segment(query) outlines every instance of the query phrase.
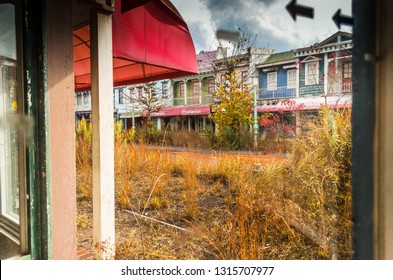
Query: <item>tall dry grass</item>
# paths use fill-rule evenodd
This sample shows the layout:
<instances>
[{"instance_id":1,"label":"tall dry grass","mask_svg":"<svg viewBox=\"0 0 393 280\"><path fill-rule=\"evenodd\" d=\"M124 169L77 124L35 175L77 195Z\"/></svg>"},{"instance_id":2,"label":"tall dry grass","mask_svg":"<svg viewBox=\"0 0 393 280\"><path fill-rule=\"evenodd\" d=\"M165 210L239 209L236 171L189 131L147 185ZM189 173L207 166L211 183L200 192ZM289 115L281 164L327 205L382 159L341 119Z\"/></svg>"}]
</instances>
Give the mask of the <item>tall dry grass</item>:
<instances>
[{"instance_id":1,"label":"tall dry grass","mask_svg":"<svg viewBox=\"0 0 393 280\"><path fill-rule=\"evenodd\" d=\"M293 146L293 150L284 161L276 161L262 166L242 159L240 155L230 155L201 160L168 152L161 149L152 149L145 145L134 145L127 134L123 133L118 126L115 130L115 180L117 215L117 259L335 259L347 259L351 257L351 187L350 183L351 155L351 137L350 110L334 111L324 107L317 119L309 122L307 132L297 138ZM77 134L77 147L78 189L84 199L91 199L91 186L86 179L91 175L89 148L89 132L81 124Z\"/></svg>"}]
</instances>

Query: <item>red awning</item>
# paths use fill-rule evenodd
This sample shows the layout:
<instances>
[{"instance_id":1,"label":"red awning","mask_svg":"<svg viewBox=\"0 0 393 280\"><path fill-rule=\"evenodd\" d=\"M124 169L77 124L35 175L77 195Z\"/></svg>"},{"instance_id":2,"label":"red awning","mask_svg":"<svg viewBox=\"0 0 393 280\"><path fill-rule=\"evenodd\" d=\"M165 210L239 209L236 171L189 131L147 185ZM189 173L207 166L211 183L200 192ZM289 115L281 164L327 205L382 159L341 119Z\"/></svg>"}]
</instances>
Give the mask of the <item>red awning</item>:
<instances>
[{"instance_id":1,"label":"red awning","mask_svg":"<svg viewBox=\"0 0 393 280\"><path fill-rule=\"evenodd\" d=\"M352 95L343 95L341 96L328 96L326 101L324 97L303 98L293 99L296 103L297 108L294 108L299 111L308 110L319 110L324 104L331 108L352 108ZM263 105L257 107L257 112L271 112L286 111L290 111L294 110L288 107L288 105L282 102L280 102L275 105Z\"/></svg>"},{"instance_id":2,"label":"red awning","mask_svg":"<svg viewBox=\"0 0 393 280\"><path fill-rule=\"evenodd\" d=\"M148 2L122 14L120 6L120 0L116 0L115 12L113 16L113 74L114 86L119 86L145 82L197 73L197 63L194 45L186 23L171 3L167 0L145 1ZM74 57L75 91L89 90L91 84L90 71L90 29L88 25L74 31Z\"/></svg>"},{"instance_id":3,"label":"red awning","mask_svg":"<svg viewBox=\"0 0 393 280\"><path fill-rule=\"evenodd\" d=\"M198 106L178 107L166 107L162 108L159 112L155 112L151 114L151 116L158 117L182 116L195 116L208 115L211 113L209 105L204 105L202 106ZM142 114L144 117L146 114L145 110Z\"/></svg>"}]
</instances>

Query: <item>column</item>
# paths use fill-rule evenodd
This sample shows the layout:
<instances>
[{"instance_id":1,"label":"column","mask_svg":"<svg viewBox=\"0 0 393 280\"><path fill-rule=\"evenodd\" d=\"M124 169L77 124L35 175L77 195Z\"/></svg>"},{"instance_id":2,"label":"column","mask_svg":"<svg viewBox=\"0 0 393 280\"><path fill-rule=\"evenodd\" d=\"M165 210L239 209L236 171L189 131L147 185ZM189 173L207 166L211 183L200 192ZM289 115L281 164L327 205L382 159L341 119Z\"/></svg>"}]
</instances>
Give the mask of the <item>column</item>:
<instances>
[{"instance_id":1,"label":"column","mask_svg":"<svg viewBox=\"0 0 393 280\"><path fill-rule=\"evenodd\" d=\"M329 64L328 55L326 52L324 55L324 90L323 94L326 95L328 94L328 88L329 78L328 80L329 74Z\"/></svg>"},{"instance_id":2,"label":"column","mask_svg":"<svg viewBox=\"0 0 393 280\"><path fill-rule=\"evenodd\" d=\"M187 92L187 80L185 80L183 81L184 85L184 96L185 100L184 104L187 105L188 105Z\"/></svg>"},{"instance_id":3,"label":"column","mask_svg":"<svg viewBox=\"0 0 393 280\"><path fill-rule=\"evenodd\" d=\"M157 117L157 128L160 132L161 128L161 117Z\"/></svg>"},{"instance_id":4,"label":"column","mask_svg":"<svg viewBox=\"0 0 393 280\"><path fill-rule=\"evenodd\" d=\"M112 16L103 14L98 11L93 11L91 14L90 27L91 25L91 43L92 109L93 140L92 144L93 155L93 230L94 256L97 259L114 259L115 253L115 220L114 197L114 155L113 98L113 94L112 50Z\"/></svg>"}]
</instances>

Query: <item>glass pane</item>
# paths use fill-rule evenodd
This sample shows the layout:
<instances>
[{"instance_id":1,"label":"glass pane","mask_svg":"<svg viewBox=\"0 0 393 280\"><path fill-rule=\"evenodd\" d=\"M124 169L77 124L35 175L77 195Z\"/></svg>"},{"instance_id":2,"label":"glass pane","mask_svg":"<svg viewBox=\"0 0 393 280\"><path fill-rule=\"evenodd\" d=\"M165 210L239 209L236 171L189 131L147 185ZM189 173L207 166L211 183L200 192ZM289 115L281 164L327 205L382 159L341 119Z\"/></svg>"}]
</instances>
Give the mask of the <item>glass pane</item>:
<instances>
[{"instance_id":1,"label":"glass pane","mask_svg":"<svg viewBox=\"0 0 393 280\"><path fill-rule=\"evenodd\" d=\"M1 212L1 217L9 220L15 223L19 223L19 219L18 166L18 139L16 125L17 105L17 84L16 41L15 18L15 9L13 5L9 4L2 4L0 7L0 160Z\"/></svg>"}]
</instances>

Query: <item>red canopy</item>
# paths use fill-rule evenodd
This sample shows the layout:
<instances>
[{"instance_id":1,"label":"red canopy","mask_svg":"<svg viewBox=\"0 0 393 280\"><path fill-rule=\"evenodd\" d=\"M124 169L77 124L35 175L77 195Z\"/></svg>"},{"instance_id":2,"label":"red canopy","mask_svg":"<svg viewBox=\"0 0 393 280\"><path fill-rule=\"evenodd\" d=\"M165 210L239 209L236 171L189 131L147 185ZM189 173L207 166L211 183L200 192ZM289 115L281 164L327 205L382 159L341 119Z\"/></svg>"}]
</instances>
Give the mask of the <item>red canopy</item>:
<instances>
[{"instance_id":1,"label":"red canopy","mask_svg":"<svg viewBox=\"0 0 393 280\"><path fill-rule=\"evenodd\" d=\"M209 105L204 105L200 106L179 107L177 107L171 108L173 107L166 107L162 108L159 112L155 112L151 114L152 116L159 117L181 116L193 116L208 115L211 113ZM146 111L145 111L141 114L144 116L146 115Z\"/></svg>"},{"instance_id":2,"label":"red canopy","mask_svg":"<svg viewBox=\"0 0 393 280\"><path fill-rule=\"evenodd\" d=\"M114 86L119 86L192 74L197 73L197 63L194 45L186 23L171 3L167 0L144 1L148 2L121 14L120 2L124 1L116 0L115 12L113 16L113 72ZM89 90L91 84L90 71L90 29L88 25L74 31L74 57L75 91Z\"/></svg>"}]
</instances>

